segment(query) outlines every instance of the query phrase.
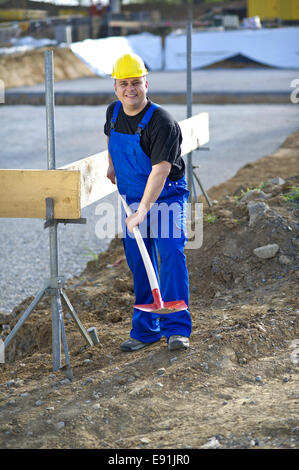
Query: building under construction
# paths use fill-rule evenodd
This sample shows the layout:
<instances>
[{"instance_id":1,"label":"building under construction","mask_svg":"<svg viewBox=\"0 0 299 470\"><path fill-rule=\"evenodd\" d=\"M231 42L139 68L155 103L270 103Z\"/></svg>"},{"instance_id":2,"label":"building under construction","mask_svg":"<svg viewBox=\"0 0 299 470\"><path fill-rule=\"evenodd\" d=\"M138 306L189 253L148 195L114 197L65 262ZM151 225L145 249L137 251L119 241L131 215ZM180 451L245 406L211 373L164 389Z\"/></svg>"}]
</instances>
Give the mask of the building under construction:
<instances>
[{"instance_id":1,"label":"building under construction","mask_svg":"<svg viewBox=\"0 0 299 470\"><path fill-rule=\"evenodd\" d=\"M59 43L70 43L84 40L89 38L94 39L112 36L124 36L146 32L160 35L163 39L172 31L184 28L192 11L192 21L194 30L226 29L239 29L245 17L258 17L264 27L295 25L299 24L299 4L297 0L224 0L220 1L208 0L194 0L193 5L179 4L171 4L167 2L153 3L133 3L120 6L120 1L110 1L110 6L103 5L101 1L91 0L90 6L65 6L44 2L39 2L27 0L0 0L0 47L9 47L11 39L20 37L29 36L36 38L46 38L55 40Z\"/></svg>"}]
</instances>

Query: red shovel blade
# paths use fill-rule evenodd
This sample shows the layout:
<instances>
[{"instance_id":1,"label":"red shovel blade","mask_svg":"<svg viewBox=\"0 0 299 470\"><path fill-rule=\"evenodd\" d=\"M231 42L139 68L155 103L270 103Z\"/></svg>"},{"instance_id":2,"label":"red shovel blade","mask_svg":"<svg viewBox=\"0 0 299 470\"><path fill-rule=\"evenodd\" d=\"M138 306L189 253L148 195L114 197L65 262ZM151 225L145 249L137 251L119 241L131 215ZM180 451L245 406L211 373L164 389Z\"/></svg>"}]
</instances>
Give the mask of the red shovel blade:
<instances>
[{"instance_id":1,"label":"red shovel blade","mask_svg":"<svg viewBox=\"0 0 299 470\"><path fill-rule=\"evenodd\" d=\"M163 302L160 291L158 288L152 290L153 300L154 298L154 303L152 304L134 305L135 308L146 312L157 313L161 314L174 313L182 310L186 310L188 308L186 304L183 300Z\"/></svg>"},{"instance_id":2,"label":"red shovel blade","mask_svg":"<svg viewBox=\"0 0 299 470\"><path fill-rule=\"evenodd\" d=\"M161 314L165 314L174 313L182 310L186 310L188 308L186 304L183 300L178 300L180 301L175 301L163 302L163 303L160 307L155 304L134 305L135 308L146 312L156 313Z\"/></svg>"}]
</instances>

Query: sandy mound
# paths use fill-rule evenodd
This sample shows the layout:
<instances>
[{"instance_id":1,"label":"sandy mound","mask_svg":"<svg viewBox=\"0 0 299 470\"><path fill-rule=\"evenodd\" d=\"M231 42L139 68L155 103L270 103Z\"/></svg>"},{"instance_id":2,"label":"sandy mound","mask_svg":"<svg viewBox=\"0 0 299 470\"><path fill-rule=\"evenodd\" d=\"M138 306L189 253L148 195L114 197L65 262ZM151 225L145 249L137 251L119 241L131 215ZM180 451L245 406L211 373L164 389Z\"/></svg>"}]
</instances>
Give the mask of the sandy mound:
<instances>
[{"instance_id":1,"label":"sandy mound","mask_svg":"<svg viewBox=\"0 0 299 470\"><path fill-rule=\"evenodd\" d=\"M244 167L229 181L209 191L210 198L217 199L212 208L204 207L204 239L202 248L187 251L190 280L190 306L193 322L190 350L169 353L164 340L135 353L121 353L118 343L128 338L134 297L131 276L125 261L121 240L115 239L106 253L101 253L96 261L89 262L81 276L68 282L67 293L85 327L96 326L100 345L88 348L73 322L65 311L66 329L74 378L73 383L65 380L63 372L52 373L51 360L51 315L49 299L45 298L27 320L6 353L7 362L0 368L0 444L2 448L150 448L155 449L184 448L291 448L298 447L298 303L296 292L298 284L298 195L294 189L298 184L299 132L295 132L274 155L265 157ZM269 244L278 246L278 250L268 259L257 257L252 250ZM33 298L26 300L14 310L16 320ZM269 183L269 178L282 177L286 182Z\"/></svg>"},{"instance_id":2,"label":"sandy mound","mask_svg":"<svg viewBox=\"0 0 299 470\"><path fill-rule=\"evenodd\" d=\"M44 82L44 51L49 48L44 48L36 50L29 51L22 53L18 53L2 56L0 56L0 77L4 82L6 89L11 88L37 84ZM54 48L54 80L70 80L85 77L94 77L95 75L81 60L76 57L69 48L57 48Z\"/></svg>"}]
</instances>

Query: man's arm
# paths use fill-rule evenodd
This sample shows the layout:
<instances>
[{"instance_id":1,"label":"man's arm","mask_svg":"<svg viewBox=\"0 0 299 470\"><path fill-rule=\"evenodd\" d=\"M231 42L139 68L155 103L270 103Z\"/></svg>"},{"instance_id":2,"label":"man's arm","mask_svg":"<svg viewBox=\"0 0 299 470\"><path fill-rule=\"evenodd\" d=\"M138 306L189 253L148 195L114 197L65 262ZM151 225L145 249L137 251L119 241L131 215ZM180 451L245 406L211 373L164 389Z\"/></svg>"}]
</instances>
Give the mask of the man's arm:
<instances>
[{"instance_id":1,"label":"man's arm","mask_svg":"<svg viewBox=\"0 0 299 470\"><path fill-rule=\"evenodd\" d=\"M152 170L148 178L147 184L142 198L137 211L125 220L129 231L133 231L134 227L142 223L147 213L150 209L152 204L154 204L158 198L164 186L166 178L170 172L171 168L171 163L164 161L152 166ZM107 172L107 176L113 184L116 184L115 172L111 156L108 148L108 154L109 164ZM109 144L109 137L107 137L107 144Z\"/></svg>"},{"instance_id":2,"label":"man's arm","mask_svg":"<svg viewBox=\"0 0 299 470\"><path fill-rule=\"evenodd\" d=\"M106 175L109 180L114 184L116 184L115 176L115 172L113 164L112 159L109 152L109 137L107 137L107 141L108 155L108 160L109 162L107 171L107 175Z\"/></svg>"},{"instance_id":3,"label":"man's arm","mask_svg":"<svg viewBox=\"0 0 299 470\"><path fill-rule=\"evenodd\" d=\"M155 165L153 165L152 170L148 178L144 193L138 208L136 212L126 219L126 224L129 231L133 231L133 228L141 224L151 207L156 201L161 193L165 183L165 181L171 169L171 165L168 161L163 161Z\"/></svg>"}]
</instances>

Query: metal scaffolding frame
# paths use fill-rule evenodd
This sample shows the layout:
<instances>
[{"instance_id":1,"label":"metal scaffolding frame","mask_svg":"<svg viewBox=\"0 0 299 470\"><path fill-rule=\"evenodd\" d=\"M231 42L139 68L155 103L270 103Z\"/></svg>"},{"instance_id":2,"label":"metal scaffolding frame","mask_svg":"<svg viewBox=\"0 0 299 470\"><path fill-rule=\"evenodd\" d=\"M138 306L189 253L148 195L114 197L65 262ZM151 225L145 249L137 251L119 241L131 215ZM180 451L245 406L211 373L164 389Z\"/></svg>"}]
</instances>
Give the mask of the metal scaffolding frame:
<instances>
[{"instance_id":1,"label":"metal scaffolding frame","mask_svg":"<svg viewBox=\"0 0 299 470\"><path fill-rule=\"evenodd\" d=\"M43 286L34 299L20 318L4 342L4 348L6 348L15 336L18 331L45 294L51 295L52 327L52 359L53 371L61 370L64 371L67 378L72 381L73 377L64 325L62 303L63 299L72 317L80 332L89 346L93 346L99 343L95 327L92 327L86 330L74 309L64 289L65 279L59 275L58 242L57 228L59 223L86 223L86 219L73 220L69 219L54 219L54 203L52 198L46 198L46 221L43 228L49 228L50 272L50 279L46 280ZM54 84L53 61L53 50L44 51L45 69L46 122L47 128L47 160L48 170L56 170L55 153L55 137L54 114ZM65 365L62 367L61 354L61 343L62 341L65 358Z\"/></svg>"}]
</instances>

